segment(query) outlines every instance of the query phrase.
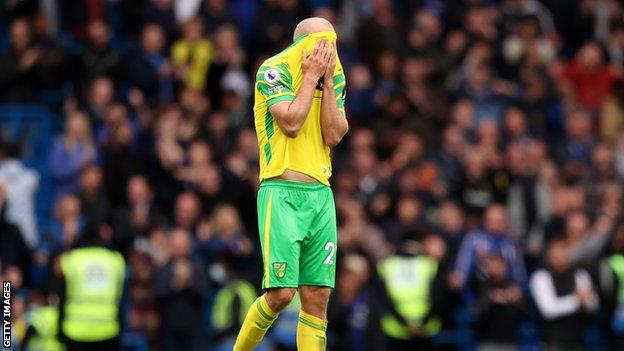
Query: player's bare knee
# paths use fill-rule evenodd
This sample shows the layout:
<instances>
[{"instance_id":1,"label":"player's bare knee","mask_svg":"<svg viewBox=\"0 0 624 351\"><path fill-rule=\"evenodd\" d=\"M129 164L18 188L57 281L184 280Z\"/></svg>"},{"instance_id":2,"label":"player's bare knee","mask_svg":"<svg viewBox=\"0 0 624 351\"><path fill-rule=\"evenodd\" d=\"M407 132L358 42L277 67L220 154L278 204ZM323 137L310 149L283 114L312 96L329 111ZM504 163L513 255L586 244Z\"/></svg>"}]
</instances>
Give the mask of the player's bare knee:
<instances>
[{"instance_id":1,"label":"player's bare knee","mask_svg":"<svg viewBox=\"0 0 624 351\"><path fill-rule=\"evenodd\" d=\"M302 309L307 313L311 314L320 318L325 318L328 303L331 292L331 289L327 287L313 286L303 286L299 289L302 306Z\"/></svg>"},{"instance_id":2,"label":"player's bare knee","mask_svg":"<svg viewBox=\"0 0 624 351\"><path fill-rule=\"evenodd\" d=\"M269 306L274 312L279 312L285 308L289 304L293 298L297 290L294 288L275 288L267 291L266 295L266 299Z\"/></svg>"}]
</instances>

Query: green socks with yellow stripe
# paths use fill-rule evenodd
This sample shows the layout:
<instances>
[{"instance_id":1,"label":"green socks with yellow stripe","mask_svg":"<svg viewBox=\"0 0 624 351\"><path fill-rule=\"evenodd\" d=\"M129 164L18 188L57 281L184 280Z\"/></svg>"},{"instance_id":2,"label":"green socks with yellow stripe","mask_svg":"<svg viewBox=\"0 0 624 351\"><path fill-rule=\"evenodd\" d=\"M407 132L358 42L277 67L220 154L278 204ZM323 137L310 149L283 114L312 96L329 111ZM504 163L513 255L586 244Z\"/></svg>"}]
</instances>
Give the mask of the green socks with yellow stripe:
<instances>
[{"instance_id":1,"label":"green socks with yellow stripe","mask_svg":"<svg viewBox=\"0 0 624 351\"><path fill-rule=\"evenodd\" d=\"M261 341L269 328L279 315L272 311L263 295L253 303L248 312L242 325L233 348L233 351L252 351Z\"/></svg>"},{"instance_id":2,"label":"green socks with yellow stripe","mask_svg":"<svg viewBox=\"0 0 624 351\"><path fill-rule=\"evenodd\" d=\"M327 321L307 313L301 310L299 316L299 321L297 327L297 351L326 351L326 337Z\"/></svg>"}]
</instances>

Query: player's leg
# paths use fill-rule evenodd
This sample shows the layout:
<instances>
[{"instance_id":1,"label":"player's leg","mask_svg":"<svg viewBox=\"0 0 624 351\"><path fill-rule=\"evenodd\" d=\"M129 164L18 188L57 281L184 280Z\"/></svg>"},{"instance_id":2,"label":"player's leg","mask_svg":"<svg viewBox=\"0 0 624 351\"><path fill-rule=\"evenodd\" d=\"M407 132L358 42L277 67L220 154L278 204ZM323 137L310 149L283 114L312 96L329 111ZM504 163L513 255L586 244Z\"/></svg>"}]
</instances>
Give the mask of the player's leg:
<instances>
[{"instance_id":1,"label":"player's leg","mask_svg":"<svg viewBox=\"0 0 624 351\"><path fill-rule=\"evenodd\" d=\"M251 351L259 344L269 328L276 319L280 311L287 306L294 295L298 282L298 267L300 244L294 233L304 231L298 229L299 225L296 220L292 207L287 205L290 194L288 190L275 186L269 186L263 184L258 193L258 219L264 271L262 286L266 293L258 298L248 311L234 346L234 351Z\"/></svg>"},{"instance_id":2,"label":"player's leg","mask_svg":"<svg viewBox=\"0 0 624 351\"><path fill-rule=\"evenodd\" d=\"M294 288L276 288L268 290L253 303L248 312L242 325L233 348L234 351L251 351L260 343L267 331L276 319L281 311L289 304L297 290Z\"/></svg>"},{"instance_id":3,"label":"player's leg","mask_svg":"<svg viewBox=\"0 0 624 351\"><path fill-rule=\"evenodd\" d=\"M331 290L329 287L315 286L300 286L299 291L302 306L300 311L297 329L297 347L298 351L325 351L327 342L326 338L327 322L327 307Z\"/></svg>"},{"instance_id":4,"label":"player's leg","mask_svg":"<svg viewBox=\"0 0 624 351\"><path fill-rule=\"evenodd\" d=\"M292 300L297 290L296 288L272 288L267 290L263 296L267 304L271 311L278 313L282 311Z\"/></svg>"},{"instance_id":5,"label":"player's leg","mask_svg":"<svg viewBox=\"0 0 624 351\"><path fill-rule=\"evenodd\" d=\"M297 345L299 351L322 351L326 350L327 308L330 294L335 282L337 235L335 205L331 191L328 187L318 192L315 202L317 206L317 215L306 240L302 243L300 265L299 291L301 300L302 308L300 312L297 333Z\"/></svg>"}]
</instances>

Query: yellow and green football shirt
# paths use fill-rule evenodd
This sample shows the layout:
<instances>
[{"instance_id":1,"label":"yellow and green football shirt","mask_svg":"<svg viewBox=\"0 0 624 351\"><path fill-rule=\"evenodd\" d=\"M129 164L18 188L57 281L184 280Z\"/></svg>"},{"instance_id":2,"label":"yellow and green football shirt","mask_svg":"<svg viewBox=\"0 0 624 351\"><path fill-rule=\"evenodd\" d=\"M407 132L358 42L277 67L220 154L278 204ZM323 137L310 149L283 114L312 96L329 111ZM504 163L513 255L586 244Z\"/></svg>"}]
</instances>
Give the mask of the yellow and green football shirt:
<instances>
[{"instance_id":1,"label":"yellow and green football shirt","mask_svg":"<svg viewBox=\"0 0 624 351\"><path fill-rule=\"evenodd\" d=\"M254 118L260 153L260 180L281 176L286 169L294 170L308 175L328 186L331 173L330 148L324 144L320 123L321 103L323 95L321 82L317 86L310 111L296 138L290 138L283 134L270 112L269 107L277 102L294 100L302 84L303 76L301 65L303 50L310 53L318 39L326 39L331 42L336 42L336 34L332 31L324 31L299 37L294 43L276 55L264 61L257 72L254 97ZM344 114L345 84L345 75L341 64L337 58L333 80L338 109Z\"/></svg>"}]
</instances>

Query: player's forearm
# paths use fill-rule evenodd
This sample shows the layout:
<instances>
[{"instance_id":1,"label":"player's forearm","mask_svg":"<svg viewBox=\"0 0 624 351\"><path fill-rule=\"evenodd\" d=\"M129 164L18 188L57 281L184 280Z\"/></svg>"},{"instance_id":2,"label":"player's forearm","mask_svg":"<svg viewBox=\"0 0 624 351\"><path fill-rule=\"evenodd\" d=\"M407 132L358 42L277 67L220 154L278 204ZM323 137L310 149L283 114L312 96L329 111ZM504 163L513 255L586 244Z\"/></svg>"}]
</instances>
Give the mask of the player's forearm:
<instances>
[{"instance_id":1,"label":"player's forearm","mask_svg":"<svg viewBox=\"0 0 624 351\"><path fill-rule=\"evenodd\" d=\"M286 136L293 138L297 136L310 110L314 96L314 92L317 81L308 76L304 76L304 80L296 97L290 104L284 114L280 116L276 116L281 130L283 131Z\"/></svg>"},{"instance_id":2,"label":"player's forearm","mask_svg":"<svg viewBox=\"0 0 624 351\"><path fill-rule=\"evenodd\" d=\"M335 94L334 86L326 81L323 87L323 97L321 105L321 128L325 144L331 147L336 146L342 139L348 130L348 123L346 119L339 110Z\"/></svg>"}]
</instances>

